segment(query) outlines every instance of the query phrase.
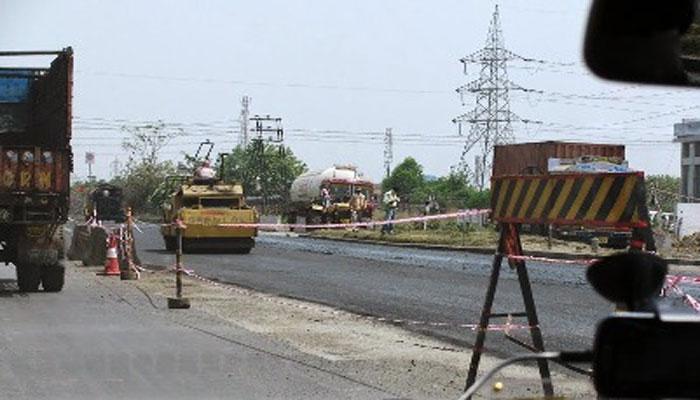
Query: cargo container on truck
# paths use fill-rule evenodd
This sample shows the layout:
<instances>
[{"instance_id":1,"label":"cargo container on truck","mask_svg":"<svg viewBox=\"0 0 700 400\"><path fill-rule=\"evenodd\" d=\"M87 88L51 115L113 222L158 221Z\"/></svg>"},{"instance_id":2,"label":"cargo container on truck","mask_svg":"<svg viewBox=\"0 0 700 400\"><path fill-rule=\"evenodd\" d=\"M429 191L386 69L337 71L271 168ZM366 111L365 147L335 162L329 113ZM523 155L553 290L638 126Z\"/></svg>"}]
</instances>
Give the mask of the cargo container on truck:
<instances>
[{"instance_id":1,"label":"cargo container on truck","mask_svg":"<svg viewBox=\"0 0 700 400\"><path fill-rule=\"evenodd\" d=\"M624 163L625 157L625 146L616 144L606 144L554 141L499 145L494 146L494 159L492 171L492 177L524 175L546 175L558 172L551 170L552 161L565 161L605 160ZM594 229L572 226L561 227L551 226L552 236L565 240L572 240L590 243L593 238L598 238L602 246L617 248L622 248L626 247L631 236L631 230L619 228L620 229L602 228ZM547 235L551 227L542 225L524 225L523 232Z\"/></svg>"},{"instance_id":2,"label":"cargo container on truck","mask_svg":"<svg viewBox=\"0 0 700 400\"><path fill-rule=\"evenodd\" d=\"M45 291L60 291L64 283L62 224L66 221L69 207L69 177L72 167L71 139L73 55L71 47L58 51L0 51L0 166L0 261L15 264L19 289L26 292L37 291L41 285ZM11 67L15 62L25 64L27 60L44 60L49 57L53 60L34 67Z\"/></svg>"}]
</instances>

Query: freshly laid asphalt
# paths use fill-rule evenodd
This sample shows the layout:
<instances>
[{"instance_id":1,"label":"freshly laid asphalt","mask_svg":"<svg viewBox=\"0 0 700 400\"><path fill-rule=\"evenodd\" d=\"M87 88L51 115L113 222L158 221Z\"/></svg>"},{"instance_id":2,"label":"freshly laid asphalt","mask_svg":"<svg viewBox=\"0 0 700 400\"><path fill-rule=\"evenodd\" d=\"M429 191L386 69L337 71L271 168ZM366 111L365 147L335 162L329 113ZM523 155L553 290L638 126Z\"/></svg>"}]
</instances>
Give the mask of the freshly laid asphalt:
<instances>
[{"instance_id":1,"label":"freshly laid asphalt","mask_svg":"<svg viewBox=\"0 0 700 400\"><path fill-rule=\"evenodd\" d=\"M250 255L220 254L184 254L184 265L198 274L222 282L235 284L274 294L316 302L357 313L390 319L420 321L434 324L403 324L406 328L466 346L472 345L475 336L474 332L456 325L478 323L491 266L492 256L452 251L415 249L357 243L337 242L276 234L264 234L257 238L257 244ZM548 350L583 350L590 346L597 321L612 311L611 305L594 293L585 280L584 268L580 266L529 263L528 267L541 324ZM141 262L170 267L174 262L174 255L165 251L156 225L144 225L136 236ZM523 307L516 274L504 265L493 312L522 312ZM501 333L492 332L487 338L486 349L501 355L512 354L521 350L503 340ZM522 338L527 338L526 330L513 333Z\"/></svg>"}]
</instances>

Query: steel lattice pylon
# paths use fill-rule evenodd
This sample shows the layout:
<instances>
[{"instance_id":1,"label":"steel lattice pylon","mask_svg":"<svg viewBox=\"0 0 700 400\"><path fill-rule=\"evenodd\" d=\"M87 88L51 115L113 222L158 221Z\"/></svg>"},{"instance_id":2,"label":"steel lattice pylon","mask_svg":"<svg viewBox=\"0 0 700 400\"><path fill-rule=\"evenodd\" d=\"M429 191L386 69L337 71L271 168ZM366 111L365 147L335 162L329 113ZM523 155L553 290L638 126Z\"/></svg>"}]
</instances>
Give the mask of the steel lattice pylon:
<instances>
[{"instance_id":1,"label":"steel lattice pylon","mask_svg":"<svg viewBox=\"0 0 700 400\"><path fill-rule=\"evenodd\" d=\"M514 142L512 122L534 122L519 117L510 111L509 90L529 91L509 81L507 70L507 63L512 60L531 61L510 51L505 48L500 22L499 7L495 7L485 47L461 59L466 74L468 64L480 64L479 78L460 87L456 91L460 94L461 104L465 105L465 94L475 94L476 102L474 109L457 117L452 121L458 125L460 135L464 134L464 125L469 124L469 129L459 164L452 167L454 172L463 174L467 179L472 178L479 189L485 189L490 170L494 145ZM478 151L474 168L468 165L468 154L474 150Z\"/></svg>"}]
</instances>

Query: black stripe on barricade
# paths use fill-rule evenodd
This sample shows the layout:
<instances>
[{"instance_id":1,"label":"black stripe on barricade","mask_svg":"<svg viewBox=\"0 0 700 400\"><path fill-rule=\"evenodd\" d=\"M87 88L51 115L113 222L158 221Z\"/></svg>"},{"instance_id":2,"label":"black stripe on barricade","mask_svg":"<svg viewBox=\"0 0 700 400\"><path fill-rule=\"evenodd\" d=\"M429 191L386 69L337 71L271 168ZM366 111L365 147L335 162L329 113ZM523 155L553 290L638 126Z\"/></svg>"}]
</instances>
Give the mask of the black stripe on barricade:
<instances>
[{"instance_id":1,"label":"black stripe on barricade","mask_svg":"<svg viewBox=\"0 0 700 400\"><path fill-rule=\"evenodd\" d=\"M493 178L492 185L494 189L492 201L494 219L498 222L544 224L579 224L586 225L639 227L648 225L648 215L645 205L639 203L644 201L644 192L643 175L639 173L624 173L618 174L607 173L603 174L568 174L543 176L503 177Z\"/></svg>"},{"instance_id":2,"label":"black stripe on barricade","mask_svg":"<svg viewBox=\"0 0 700 400\"><path fill-rule=\"evenodd\" d=\"M517 199L515 203L515 206L512 215L519 215L523 206L523 202L532 183L533 183L532 180L525 180L523 186Z\"/></svg>"},{"instance_id":3,"label":"black stripe on barricade","mask_svg":"<svg viewBox=\"0 0 700 400\"><path fill-rule=\"evenodd\" d=\"M547 181L543 179L536 179L537 185L538 185L533 198L528 208L525 213L525 218L532 218L534 212L536 208L538 203L544 194L545 189L547 186Z\"/></svg>"},{"instance_id":4,"label":"black stripe on barricade","mask_svg":"<svg viewBox=\"0 0 700 400\"><path fill-rule=\"evenodd\" d=\"M548 216L552 209L553 209L554 205L558 198L564 185L564 179L557 179L555 183L553 188L550 193L547 193L548 198L544 211L543 209L542 218L549 220Z\"/></svg>"},{"instance_id":5,"label":"black stripe on barricade","mask_svg":"<svg viewBox=\"0 0 700 400\"><path fill-rule=\"evenodd\" d=\"M628 222L632 221L635 213L638 209L638 205L641 201L645 201L645 197L643 191L643 187L640 182L636 180L634 188L632 192L632 198L635 201L630 201L626 204L625 208L620 217L620 222Z\"/></svg>"},{"instance_id":6,"label":"black stripe on barricade","mask_svg":"<svg viewBox=\"0 0 700 400\"><path fill-rule=\"evenodd\" d=\"M605 199L602 205L596 214L595 220L607 220L609 214L612 210L614 205L617 201L623 186L626 181L626 177L615 177L613 181L612 185L609 190L605 196ZM629 199L624 199L628 202L629 202Z\"/></svg>"},{"instance_id":7,"label":"black stripe on barricade","mask_svg":"<svg viewBox=\"0 0 700 400\"><path fill-rule=\"evenodd\" d=\"M497 205L496 203L498 200L504 181L502 180L497 180L499 181L494 181L492 185L491 197L491 201L490 203L493 214L496 215L497 210L496 209Z\"/></svg>"},{"instance_id":8,"label":"black stripe on barricade","mask_svg":"<svg viewBox=\"0 0 700 400\"><path fill-rule=\"evenodd\" d=\"M565 201L564 202L563 206L557 216L558 219L565 219L566 215L568 214L572 207L574 202L578 196L582 186L585 181L584 179L575 179L572 187Z\"/></svg>"},{"instance_id":9,"label":"black stripe on barricade","mask_svg":"<svg viewBox=\"0 0 700 400\"><path fill-rule=\"evenodd\" d=\"M590 208L603 182L603 177L595 177L594 181L579 210L576 215L575 220L583 220L586 214Z\"/></svg>"}]
</instances>

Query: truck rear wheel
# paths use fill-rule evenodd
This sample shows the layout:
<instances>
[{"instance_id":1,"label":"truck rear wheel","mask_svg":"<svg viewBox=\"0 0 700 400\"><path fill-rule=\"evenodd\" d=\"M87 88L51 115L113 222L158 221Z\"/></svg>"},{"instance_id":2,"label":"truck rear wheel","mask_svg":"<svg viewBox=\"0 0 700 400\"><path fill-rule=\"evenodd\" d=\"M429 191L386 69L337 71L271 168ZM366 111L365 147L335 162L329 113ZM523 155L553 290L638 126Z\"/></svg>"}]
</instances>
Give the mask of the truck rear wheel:
<instances>
[{"instance_id":1,"label":"truck rear wheel","mask_svg":"<svg viewBox=\"0 0 700 400\"><path fill-rule=\"evenodd\" d=\"M20 292L38 292L41 280L41 270L39 266L35 264L16 264L17 283Z\"/></svg>"},{"instance_id":2,"label":"truck rear wheel","mask_svg":"<svg viewBox=\"0 0 700 400\"><path fill-rule=\"evenodd\" d=\"M43 289L48 292L57 292L61 291L64 285L65 277L65 266L59 262L58 264L46 266L42 269L41 274L41 278Z\"/></svg>"}]
</instances>

